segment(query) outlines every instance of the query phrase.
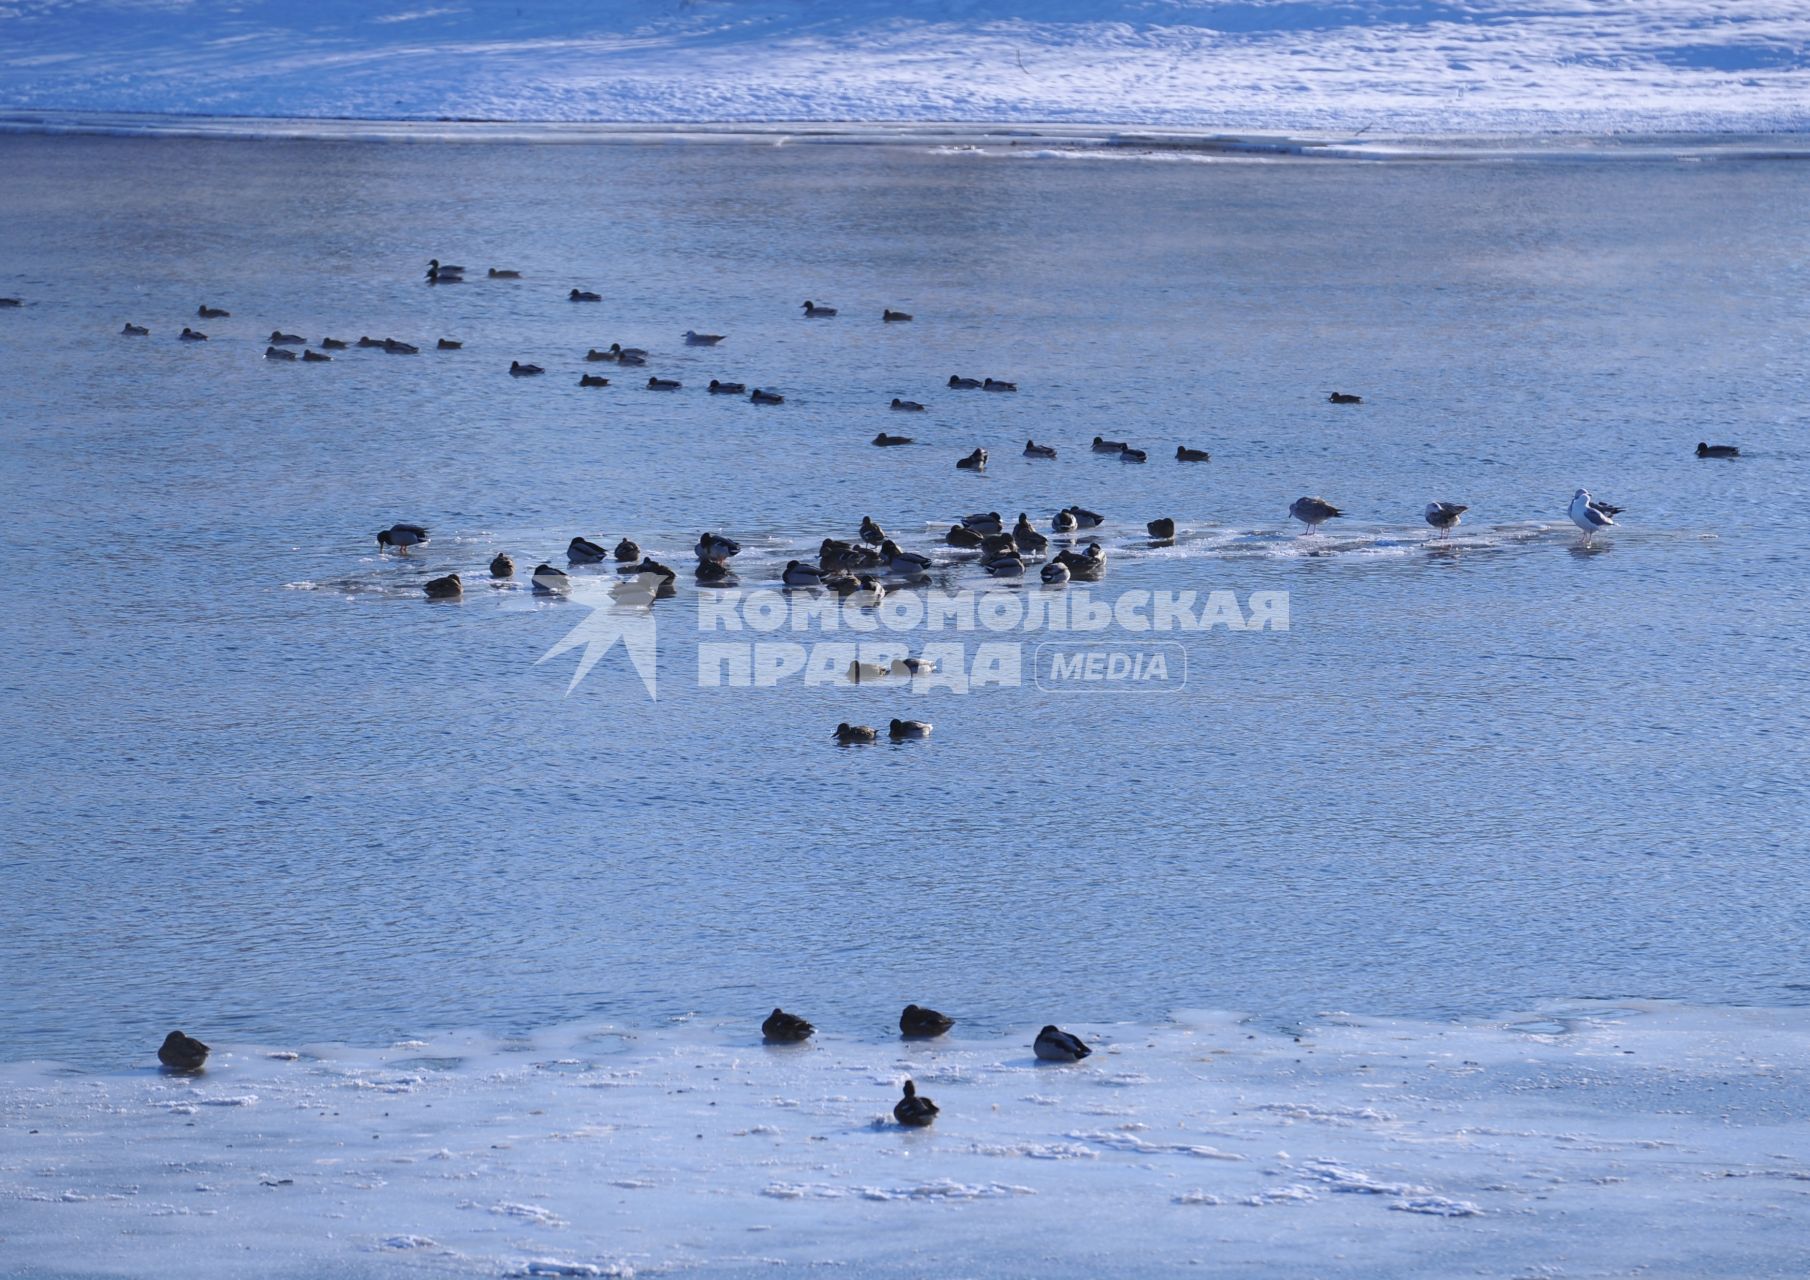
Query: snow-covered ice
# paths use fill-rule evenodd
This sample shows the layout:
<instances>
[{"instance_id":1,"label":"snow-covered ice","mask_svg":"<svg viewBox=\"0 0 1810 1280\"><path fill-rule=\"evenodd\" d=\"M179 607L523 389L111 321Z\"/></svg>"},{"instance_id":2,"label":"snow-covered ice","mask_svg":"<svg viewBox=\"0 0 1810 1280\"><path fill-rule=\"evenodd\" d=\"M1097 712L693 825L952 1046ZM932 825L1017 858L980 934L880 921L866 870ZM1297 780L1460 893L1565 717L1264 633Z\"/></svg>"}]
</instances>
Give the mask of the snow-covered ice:
<instances>
[{"instance_id":1,"label":"snow-covered ice","mask_svg":"<svg viewBox=\"0 0 1810 1280\"><path fill-rule=\"evenodd\" d=\"M666 0L546 0L531 4L326 0L295 6L266 1L9 0L0 4L0 109L196 113L208 115L567 121L1001 121L1192 126L1235 130L1452 131L1775 131L1810 125L1810 7L1790 0L1096 0Z\"/></svg>"},{"instance_id":2,"label":"snow-covered ice","mask_svg":"<svg viewBox=\"0 0 1810 1280\"><path fill-rule=\"evenodd\" d=\"M141 1061L111 1074L36 1063L0 1069L0 1274L218 1277L336 1275L581 1276L772 1274L824 1265L852 1275L955 1274L984 1256L988 1274L1157 1275L1197 1262L1247 1275L1465 1275L1801 1274L1810 1264L1809 1014L1604 1002L1466 1025L1329 1017L1283 1032L1239 1015L1185 1014L1159 1026L1076 1026L1099 1052L1073 1067L1037 1063L1029 1049L1035 1026L1014 1037L906 1044L825 1037L801 1047L765 1048L750 1027L689 1025L633 1035L616 1028L567 1028L499 1043L469 1034L387 1049L220 1044L206 1075L170 1078ZM943 1107L932 1130L902 1131L887 1114L908 1075Z\"/></svg>"}]
</instances>

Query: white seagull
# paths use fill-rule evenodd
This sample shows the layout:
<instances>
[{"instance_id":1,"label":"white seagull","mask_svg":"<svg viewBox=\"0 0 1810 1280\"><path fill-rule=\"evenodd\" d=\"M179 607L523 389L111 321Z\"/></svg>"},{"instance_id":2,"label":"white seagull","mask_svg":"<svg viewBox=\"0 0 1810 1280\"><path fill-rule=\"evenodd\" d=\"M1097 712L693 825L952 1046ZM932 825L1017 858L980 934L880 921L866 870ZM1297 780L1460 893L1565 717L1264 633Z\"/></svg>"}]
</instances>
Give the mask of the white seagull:
<instances>
[{"instance_id":1,"label":"white seagull","mask_svg":"<svg viewBox=\"0 0 1810 1280\"><path fill-rule=\"evenodd\" d=\"M1614 525L1613 515L1620 513L1622 508L1594 501L1586 489L1581 488L1576 491L1568 510L1570 517L1586 535L1587 546L1597 530Z\"/></svg>"}]
</instances>

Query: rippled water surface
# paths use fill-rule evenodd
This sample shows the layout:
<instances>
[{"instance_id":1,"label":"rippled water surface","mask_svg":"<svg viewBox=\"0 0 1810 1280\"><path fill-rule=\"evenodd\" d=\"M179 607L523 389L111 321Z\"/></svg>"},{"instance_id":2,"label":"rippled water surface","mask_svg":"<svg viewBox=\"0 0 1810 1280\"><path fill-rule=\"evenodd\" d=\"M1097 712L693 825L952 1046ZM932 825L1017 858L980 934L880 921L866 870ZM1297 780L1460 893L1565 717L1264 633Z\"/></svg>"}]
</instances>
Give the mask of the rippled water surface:
<instances>
[{"instance_id":1,"label":"rippled water surface","mask_svg":"<svg viewBox=\"0 0 1810 1280\"><path fill-rule=\"evenodd\" d=\"M5 559L0 1055L105 1059L176 1024L233 1036L382 1041L402 1033L805 1008L821 1023L882 1033L908 998L991 1029L1033 1018L1148 1019L1179 1007L1429 1015L1488 1013L1576 995L1802 1004L1810 977L1805 927L1806 395L1810 372L1810 170L1797 163L1212 163L957 154L916 147L407 145L0 137L0 291L28 305L0 311ZM1186 634L1187 687L1159 693L811 686L698 688L691 545L702 528L739 536L744 586L776 586L779 567L870 515L920 551L963 512L1050 513L1073 502L1105 513L1110 572L1094 590L1288 592L1289 630ZM535 663L589 610L481 581L495 551L559 563L570 536L633 537L684 572L677 599L659 604L660 698L650 702L619 648L568 694L575 655ZM314 367L261 360L270 330L416 341L419 357L352 350ZM930 743L838 749L834 724L933 719ZM581 390L582 352L615 341L651 348L649 367ZM1564 506L1579 485L1628 510L1588 553ZM522 281L424 287L428 257L521 269ZM433 543L408 560L378 556L372 532L399 519L429 524ZM1285 513L1299 494L1323 494L1349 515L1303 539ZM1433 546L1419 512L1430 498L1471 505L1458 537ZM778 388L783 407L702 394L712 376ZM427 604L420 581L456 569L472 587L461 604ZM1017 379L1016 397L945 391L952 372ZM1089 454L1096 433L1148 447L1142 468ZM1144 521L1176 517L1178 546L1149 547ZM1691 457L1699 438L1743 446L1733 463ZM714 352L679 344L687 327L730 335ZM952 467L977 444L993 454L984 477ZM841 306L836 321L802 320L804 297ZM1051 463L1018 456L1028 436L1060 447ZM916 447L873 449L878 430L909 430ZM635 386L645 372L684 380L671 396ZM973 564L950 563L939 586L976 585ZM1178 442L1213 451L1204 466L1170 461ZM509 379L512 358L545 364L546 378ZM915 419L886 411L893 395L929 403Z\"/></svg>"}]
</instances>

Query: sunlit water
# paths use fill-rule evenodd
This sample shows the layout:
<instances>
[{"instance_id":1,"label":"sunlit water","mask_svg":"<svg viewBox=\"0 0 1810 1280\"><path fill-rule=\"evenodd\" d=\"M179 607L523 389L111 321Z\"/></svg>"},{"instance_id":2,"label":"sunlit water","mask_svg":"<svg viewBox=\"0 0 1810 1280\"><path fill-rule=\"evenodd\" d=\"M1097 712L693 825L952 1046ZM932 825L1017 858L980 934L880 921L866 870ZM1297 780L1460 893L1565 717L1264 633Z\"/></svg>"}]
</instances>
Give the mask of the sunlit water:
<instances>
[{"instance_id":1,"label":"sunlit water","mask_svg":"<svg viewBox=\"0 0 1810 1280\"><path fill-rule=\"evenodd\" d=\"M979 1032L1032 1021L1153 1019L1181 1006L1248 1010L1279 1021L1329 1008L1421 1016L1487 1014L1555 998L1638 995L1715 1003L1805 1003L1806 436L1810 356L1810 170L1798 163L1210 163L953 154L922 147L380 145L372 143L0 138L0 290L29 304L0 314L6 514L0 1057L109 1060L179 1024L215 1038L385 1040L455 1026L502 1032L590 1018L647 1026L684 1012L756 1018L779 1002L844 1031L884 1035L905 1000L935 1004ZM1130 589L1289 593L1289 630L1187 635L1187 687L1160 693L698 687L690 544L707 527L742 538L744 586L776 586L779 567L870 514L919 551L966 511L1049 514L1072 502L1104 512L1112 566L1095 597ZM685 575L659 613L660 697L650 702L619 648L568 694L575 654L535 664L587 611L481 581L494 551L560 563L571 535L635 539ZM350 350L317 367L260 360L270 330L417 341L417 358ZM1588 555L1564 508L1580 484L1628 511ZM616 341L652 348L650 366L581 390L582 351ZM932 719L931 742L838 749L833 726ZM523 281L424 287L428 257L521 269ZM429 524L434 541L410 560L379 556L371 534L398 519ZM1295 496L1321 493L1350 514L1310 539L1286 518ZM1431 544L1419 510L1431 498L1472 506L1451 546ZM780 408L702 393L711 376L779 388ZM1017 378L1016 397L944 391L949 373ZM423 601L420 581L456 569L473 589L454 606ZM1148 447L1142 468L1088 453L1095 433ZM1177 548L1149 548L1142 523L1167 514L1187 531ZM1739 443L1738 462L1696 461L1698 439ZM679 345L687 327L731 335L715 352ZM993 454L984 477L952 467L977 443ZM836 321L802 320L804 297L841 306ZM1053 463L1019 457L1026 436L1060 447ZM918 447L873 449L880 429L914 433ZM672 396L637 387L646 372L685 380ZM1213 451L1209 465L1171 462L1178 442ZM512 358L547 365L544 379L506 377ZM893 395L930 403L915 419L886 411Z\"/></svg>"}]
</instances>

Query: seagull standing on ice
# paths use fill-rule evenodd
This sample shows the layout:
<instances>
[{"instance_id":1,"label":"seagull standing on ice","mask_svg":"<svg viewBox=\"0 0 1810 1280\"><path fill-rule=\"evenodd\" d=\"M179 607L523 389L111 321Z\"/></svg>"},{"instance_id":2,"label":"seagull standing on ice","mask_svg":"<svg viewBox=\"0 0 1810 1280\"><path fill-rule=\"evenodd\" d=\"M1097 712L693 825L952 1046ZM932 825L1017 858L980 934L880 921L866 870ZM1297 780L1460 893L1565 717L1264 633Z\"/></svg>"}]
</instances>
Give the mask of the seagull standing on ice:
<instances>
[{"instance_id":1,"label":"seagull standing on ice","mask_svg":"<svg viewBox=\"0 0 1810 1280\"><path fill-rule=\"evenodd\" d=\"M1569 506L1569 516L1585 533L1588 546L1597 530L1614 525L1613 516L1621 512L1622 508L1598 502L1592 499L1587 489L1579 488Z\"/></svg>"},{"instance_id":2,"label":"seagull standing on ice","mask_svg":"<svg viewBox=\"0 0 1810 1280\"><path fill-rule=\"evenodd\" d=\"M1468 506L1447 502L1436 501L1427 503L1424 514L1427 523L1443 534L1449 534L1450 530L1457 526L1463 513L1468 510Z\"/></svg>"}]
</instances>

